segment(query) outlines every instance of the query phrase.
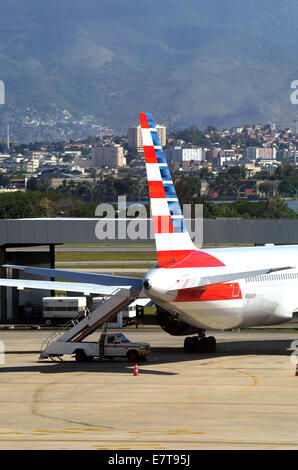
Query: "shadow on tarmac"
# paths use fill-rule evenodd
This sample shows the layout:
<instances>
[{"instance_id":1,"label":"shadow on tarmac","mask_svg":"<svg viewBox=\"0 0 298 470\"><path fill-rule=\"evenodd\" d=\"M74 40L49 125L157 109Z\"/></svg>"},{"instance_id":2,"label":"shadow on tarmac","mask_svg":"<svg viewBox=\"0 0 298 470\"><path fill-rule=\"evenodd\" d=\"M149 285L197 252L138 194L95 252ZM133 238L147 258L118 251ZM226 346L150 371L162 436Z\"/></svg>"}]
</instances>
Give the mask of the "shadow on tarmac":
<instances>
[{"instance_id":1,"label":"shadow on tarmac","mask_svg":"<svg viewBox=\"0 0 298 470\"><path fill-rule=\"evenodd\" d=\"M139 361L137 366L142 367L142 375L149 375L172 376L179 374L178 372L162 371L154 370L154 365L169 364L188 362L196 362L225 357L244 356L248 355L259 356L276 356L280 355L285 356L290 356L292 352L290 349L292 338L279 340L246 340L227 342L218 342L216 353L208 354L197 353L191 354L184 353L183 348L171 347L151 347L151 354L147 361ZM130 363L125 359L105 360L101 361L95 360L81 363L68 356L63 362L55 362L48 360L37 361L34 365L0 366L0 373L37 372L47 374L52 374L72 372L83 372L118 373L133 372L134 364ZM39 357L39 351L8 351L6 355L15 354L35 354Z\"/></svg>"}]
</instances>

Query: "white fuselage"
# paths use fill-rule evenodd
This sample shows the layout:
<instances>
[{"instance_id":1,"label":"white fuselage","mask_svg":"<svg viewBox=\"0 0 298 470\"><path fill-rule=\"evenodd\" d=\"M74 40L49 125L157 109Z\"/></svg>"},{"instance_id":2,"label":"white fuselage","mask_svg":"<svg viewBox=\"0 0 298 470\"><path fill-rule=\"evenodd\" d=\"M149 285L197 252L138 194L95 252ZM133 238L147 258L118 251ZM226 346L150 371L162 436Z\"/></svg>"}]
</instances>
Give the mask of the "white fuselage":
<instances>
[{"instance_id":1,"label":"white fuselage","mask_svg":"<svg viewBox=\"0 0 298 470\"><path fill-rule=\"evenodd\" d=\"M246 327L277 324L289 321L298 307L298 245L293 246L274 246L234 248L219 248L204 250L200 250L213 256L220 260L225 266L212 267L152 268L144 278L150 280L150 288L147 293L153 301L175 315L181 320L188 324L198 328L227 329L238 327ZM218 284L204 288L193 287L200 278L236 272L251 271L266 268L290 267L292 268L265 275L253 276L235 281Z\"/></svg>"}]
</instances>

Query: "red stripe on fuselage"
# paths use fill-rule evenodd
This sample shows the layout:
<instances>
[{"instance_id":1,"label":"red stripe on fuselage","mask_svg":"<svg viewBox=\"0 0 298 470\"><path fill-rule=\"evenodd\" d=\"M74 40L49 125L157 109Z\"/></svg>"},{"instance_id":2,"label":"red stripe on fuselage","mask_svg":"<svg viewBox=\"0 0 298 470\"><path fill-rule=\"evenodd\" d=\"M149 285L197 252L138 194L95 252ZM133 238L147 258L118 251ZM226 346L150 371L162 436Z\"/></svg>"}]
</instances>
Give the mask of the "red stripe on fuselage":
<instances>
[{"instance_id":1,"label":"red stripe on fuselage","mask_svg":"<svg viewBox=\"0 0 298 470\"><path fill-rule=\"evenodd\" d=\"M205 287L199 287L179 290L174 302L191 302L212 301L225 300L242 299L242 294L238 283L230 283L226 284L217 284Z\"/></svg>"},{"instance_id":2,"label":"red stripe on fuselage","mask_svg":"<svg viewBox=\"0 0 298 470\"><path fill-rule=\"evenodd\" d=\"M168 268L182 268L205 267L213 267L226 266L222 262L208 253L197 250L175 250L171 251L157 251L159 267Z\"/></svg>"}]
</instances>

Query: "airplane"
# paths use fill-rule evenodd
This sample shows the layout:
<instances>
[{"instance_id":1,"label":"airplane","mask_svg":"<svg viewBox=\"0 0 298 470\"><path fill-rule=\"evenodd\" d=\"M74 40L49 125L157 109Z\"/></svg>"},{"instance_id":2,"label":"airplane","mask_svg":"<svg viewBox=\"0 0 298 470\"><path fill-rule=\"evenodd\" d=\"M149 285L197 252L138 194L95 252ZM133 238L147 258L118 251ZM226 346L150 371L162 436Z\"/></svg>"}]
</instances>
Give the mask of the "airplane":
<instances>
[{"instance_id":1,"label":"airplane","mask_svg":"<svg viewBox=\"0 0 298 470\"><path fill-rule=\"evenodd\" d=\"M298 277L298 245L286 246L275 246L270 244L260 247L197 248L189 235L164 153L151 114L147 113L140 113L140 120L157 254L158 263L146 273L143 280L138 278L66 271L55 269L10 265L6 266L42 276L62 279L75 282L38 281L32 280L0 279L0 285L20 288L54 289L78 292L110 295L117 287L128 286L135 290L135 297L141 296L150 297L157 309L156 321L170 335L185 336L184 349L185 353L213 353L216 349L216 339L212 336L206 336L206 330L227 330L264 325L272 325L288 322L298 308L298 293L296 288Z\"/></svg>"}]
</instances>

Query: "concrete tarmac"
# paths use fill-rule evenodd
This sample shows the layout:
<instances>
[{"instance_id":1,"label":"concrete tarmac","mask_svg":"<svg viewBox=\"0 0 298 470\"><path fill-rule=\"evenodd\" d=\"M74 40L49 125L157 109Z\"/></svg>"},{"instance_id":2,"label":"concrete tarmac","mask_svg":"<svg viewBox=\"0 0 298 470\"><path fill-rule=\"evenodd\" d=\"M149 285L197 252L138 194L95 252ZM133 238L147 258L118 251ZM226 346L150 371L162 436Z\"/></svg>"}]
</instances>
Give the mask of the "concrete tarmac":
<instances>
[{"instance_id":1,"label":"concrete tarmac","mask_svg":"<svg viewBox=\"0 0 298 470\"><path fill-rule=\"evenodd\" d=\"M216 354L185 354L182 349L184 337L171 337L158 328L140 329L128 328L124 332L131 339L151 342L152 354L147 362L139 365L139 376L133 376L134 365L124 360L83 363L77 363L67 355L63 363L38 360L40 347L43 341L52 332L44 330L2 330L0 334L5 350L4 363L0 365L0 449L148 449L152 450L175 449L298 449L298 379L295 375L296 365L291 361L293 354L292 341L298 339L298 332L213 332L218 344ZM98 332L88 339L98 340Z\"/></svg>"}]
</instances>

